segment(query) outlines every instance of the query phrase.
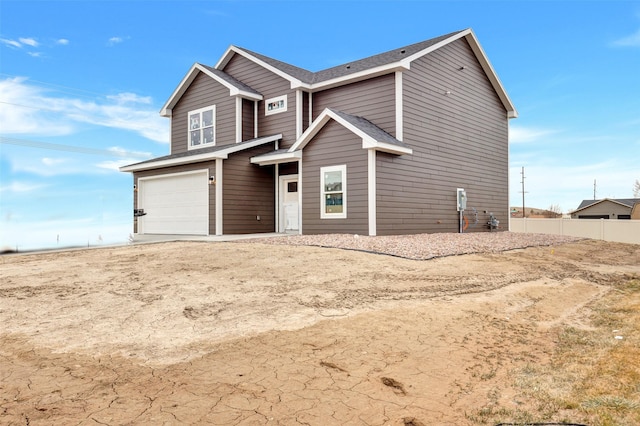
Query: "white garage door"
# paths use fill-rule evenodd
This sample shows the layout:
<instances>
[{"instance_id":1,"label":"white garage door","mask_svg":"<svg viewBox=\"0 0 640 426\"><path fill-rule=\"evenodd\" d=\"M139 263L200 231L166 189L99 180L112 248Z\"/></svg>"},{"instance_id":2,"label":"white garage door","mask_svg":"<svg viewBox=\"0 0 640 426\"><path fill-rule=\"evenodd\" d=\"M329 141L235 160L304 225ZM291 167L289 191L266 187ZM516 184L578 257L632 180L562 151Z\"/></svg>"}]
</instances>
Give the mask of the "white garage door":
<instances>
[{"instance_id":1,"label":"white garage door","mask_svg":"<svg viewBox=\"0 0 640 426\"><path fill-rule=\"evenodd\" d=\"M140 178L138 182L139 188L138 208L143 209L146 214L138 218L138 234L172 234L195 235L208 235L208 171L202 171L168 175L150 178Z\"/></svg>"}]
</instances>

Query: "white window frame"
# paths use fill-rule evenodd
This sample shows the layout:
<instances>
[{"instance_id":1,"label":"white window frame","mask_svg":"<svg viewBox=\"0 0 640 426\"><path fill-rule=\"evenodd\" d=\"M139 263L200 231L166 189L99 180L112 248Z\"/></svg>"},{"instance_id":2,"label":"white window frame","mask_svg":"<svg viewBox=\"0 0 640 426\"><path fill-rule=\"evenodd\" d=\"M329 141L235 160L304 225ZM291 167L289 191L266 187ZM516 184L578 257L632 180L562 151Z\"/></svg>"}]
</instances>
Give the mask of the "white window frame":
<instances>
[{"instance_id":1,"label":"white window frame","mask_svg":"<svg viewBox=\"0 0 640 426\"><path fill-rule=\"evenodd\" d=\"M281 113L287 111L287 95L280 96L268 99L265 102L265 116ZM270 109L270 104L272 107ZM273 106L276 106L275 109Z\"/></svg>"},{"instance_id":2,"label":"white window frame","mask_svg":"<svg viewBox=\"0 0 640 426\"><path fill-rule=\"evenodd\" d=\"M188 112L187 117L187 124L188 132L187 137L189 150L194 149L198 149L202 148L216 145L216 108L215 104L210 106L194 110ZM213 141L206 143L202 142L196 146L192 144L191 134L192 130L191 119L192 115L199 114L199 121L202 125L202 113L211 110L212 112L212 126L201 127L198 129L200 132L200 140L203 141L204 137L203 133L204 129L212 127L213 129Z\"/></svg>"},{"instance_id":3,"label":"white window frame","mask_svg":"<svg viewBox=\"0 0 640 426\"><path fill-rule=\"evenodd\" d=\"M320 167L320 212L321 219L343 219L347 218L347 169L346 165L339 165L335 166ZM326 191L325 182L325 173L331 172L335 172L337 171L341 172L342 176L342 186L340 191ZM326 200L328 195L338 193L342 193L342 212L335 213L327 212Z\"/></svg>"}]
</instances>

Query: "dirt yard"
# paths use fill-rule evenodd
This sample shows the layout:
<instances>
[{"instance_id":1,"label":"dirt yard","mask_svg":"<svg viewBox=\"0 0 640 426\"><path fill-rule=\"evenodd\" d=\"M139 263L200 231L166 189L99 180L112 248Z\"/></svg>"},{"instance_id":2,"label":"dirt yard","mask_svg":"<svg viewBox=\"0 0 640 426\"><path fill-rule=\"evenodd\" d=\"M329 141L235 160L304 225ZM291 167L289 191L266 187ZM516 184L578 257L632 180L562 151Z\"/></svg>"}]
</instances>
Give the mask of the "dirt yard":
<instances>
[{"instance_id":1,"label":"dirt yard","mask_svg":"<svg viewBox=\"0 0 640 426\"><path fill-rule=\"evenodd\" d=\"M349 425L461 425L481 423L481 413L489 407L501 407L506 417L512 408L530 404L513 381L514 370L549 364L560 327L589 331L591 305L613 291L616 283L640 275L640 246L586 240L559 245L417 260L342 249L240 242L232 243L178 242L0 257L0 424L21 425L80 424Z\"/></svg>"}]
</instances>

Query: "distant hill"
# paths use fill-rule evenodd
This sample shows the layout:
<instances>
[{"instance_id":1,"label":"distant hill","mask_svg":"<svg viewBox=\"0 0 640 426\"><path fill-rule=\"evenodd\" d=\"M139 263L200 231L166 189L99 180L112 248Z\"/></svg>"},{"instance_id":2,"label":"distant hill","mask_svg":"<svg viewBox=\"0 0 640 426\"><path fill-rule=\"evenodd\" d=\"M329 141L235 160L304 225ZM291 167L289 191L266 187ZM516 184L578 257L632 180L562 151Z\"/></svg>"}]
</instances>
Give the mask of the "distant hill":
<instances>
[{"instance_id":1,"label":"distant hill","mask_svg":"<svg viewBox=\"0 0 640 426\"><path fill-rule=\"evenodd\" d=\"M562 217L562 212L555 212L547 209L543 209L532 207L525 207L525 216L528 218L557 218ZM522 212L522 206L518 207L510 207L510 216L516 218L523 217Z\"/></svg>"}]
</instances>

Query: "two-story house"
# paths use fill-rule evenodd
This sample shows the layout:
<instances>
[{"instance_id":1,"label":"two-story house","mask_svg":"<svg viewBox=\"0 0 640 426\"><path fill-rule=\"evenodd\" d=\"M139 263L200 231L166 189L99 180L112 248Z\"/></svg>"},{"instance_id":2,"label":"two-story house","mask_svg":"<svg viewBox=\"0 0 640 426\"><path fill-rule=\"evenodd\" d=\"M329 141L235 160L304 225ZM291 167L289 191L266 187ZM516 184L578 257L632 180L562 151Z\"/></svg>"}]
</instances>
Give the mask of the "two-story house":
<instances>
[{"instance_id":1,"label":"two-story house","mask_svg":"<svg viewBox=\"0 0 640 426\"><path fill-rule=\"evenodd\" d=\"M171 154L120 168L134 175L134 231L138 234L179 234L212 235L271 232L318 233L349 233L367 235L456 232L461 229L458 188L466 191L467 209L472 209L481 224L466 231L483 230L490 213L504 224L508 223L508 121L518 114L472 30L466 29L314 73L236 46L229 47L214 67L194 63L161 110L161 114L171 120Z\"/></svg>"}]
</instances>

